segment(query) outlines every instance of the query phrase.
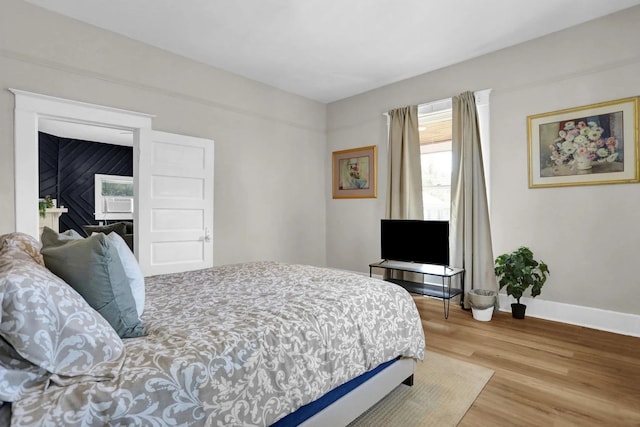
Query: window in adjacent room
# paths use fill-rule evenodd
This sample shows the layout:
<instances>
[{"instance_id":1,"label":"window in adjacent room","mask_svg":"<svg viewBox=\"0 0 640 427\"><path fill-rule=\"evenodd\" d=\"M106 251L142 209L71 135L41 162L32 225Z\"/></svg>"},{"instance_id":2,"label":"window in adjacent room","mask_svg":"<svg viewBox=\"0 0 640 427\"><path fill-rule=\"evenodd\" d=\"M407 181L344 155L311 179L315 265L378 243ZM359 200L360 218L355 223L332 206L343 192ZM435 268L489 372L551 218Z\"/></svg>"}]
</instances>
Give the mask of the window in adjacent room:
<instances>
[{"instance_id":1,"label":"window in adjacent room","mask_svg":"<svg viewBox=\"0 0 640 427\"><path fill-rule=\"evenodd\" d=\"M134 193L133 177L126 176L95 174L95 218L97 221L112 220L133 220L133 215Z\"/></svg>"}]
</instances>

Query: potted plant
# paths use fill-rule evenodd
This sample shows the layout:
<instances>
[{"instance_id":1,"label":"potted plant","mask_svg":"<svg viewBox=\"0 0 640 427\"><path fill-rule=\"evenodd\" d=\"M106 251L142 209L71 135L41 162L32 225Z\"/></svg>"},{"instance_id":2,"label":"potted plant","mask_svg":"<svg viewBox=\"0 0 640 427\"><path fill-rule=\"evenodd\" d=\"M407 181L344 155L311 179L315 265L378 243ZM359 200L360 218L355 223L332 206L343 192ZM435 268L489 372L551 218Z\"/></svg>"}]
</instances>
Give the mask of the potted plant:
<instances>
[{"instance_id":1,"label":"potted plant","mask_svg":"<svg viewBox=\"0 0 640 427\"><path fill-rule=\"evenodd\" d=\"M496 258L494 271L499 281L499 285L500 289L506 287L507 294L515 298L517 302L512 305L512 316L522 320L525 316L526 305L520 303L520 299L526 290L531 286L531 296L534 297L540 295L542 286L545 284L549 271L548 267L544 262L534 260L532 251L528 248L523 246L512 252L500 255Z\"/></svg>"},{"instance_id":2,"label":"potted plant","mask_svg":"<svg viewBox=\"0 0 640 427\"><path fill-rule=\"evenodd\" d=\"M44 199L39 201L39 205L38 205L40 217L44 218L46 215L46 210L54 207L53 199L48 195L46 195Z\"/></svg>"}]
</instances>

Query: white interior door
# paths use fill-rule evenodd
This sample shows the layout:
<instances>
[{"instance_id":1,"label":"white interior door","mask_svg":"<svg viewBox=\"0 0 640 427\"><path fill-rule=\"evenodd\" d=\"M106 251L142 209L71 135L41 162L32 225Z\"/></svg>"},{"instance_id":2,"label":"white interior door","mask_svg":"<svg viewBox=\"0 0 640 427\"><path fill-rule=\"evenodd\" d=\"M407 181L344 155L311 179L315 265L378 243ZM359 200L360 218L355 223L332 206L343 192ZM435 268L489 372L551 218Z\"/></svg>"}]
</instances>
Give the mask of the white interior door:
<instances>
[{"instance_id":1,"label":"white interior door","mask_svg":"<svg viewBox=\"0 0 640 427\"><path fill-rule=\"evenodd\" d=\"M214 142L210 140L163 132L146 130L140 132L151 132L150 137L141 139L151 142L138 145L137 159L138 169L136 173L136 211L140 213L137 217L136 226L138 233L135 243L135 249L140 265L145 276L170 273L213 267L213 186Z\"/></svg>"}]
</instances>

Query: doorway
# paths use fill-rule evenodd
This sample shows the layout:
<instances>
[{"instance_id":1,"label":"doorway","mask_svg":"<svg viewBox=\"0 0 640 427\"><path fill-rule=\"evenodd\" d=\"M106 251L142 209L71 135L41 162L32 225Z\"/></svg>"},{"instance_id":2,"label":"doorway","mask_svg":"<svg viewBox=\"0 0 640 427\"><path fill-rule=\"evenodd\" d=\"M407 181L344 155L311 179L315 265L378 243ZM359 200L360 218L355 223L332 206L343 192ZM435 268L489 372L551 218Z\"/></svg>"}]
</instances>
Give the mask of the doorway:
<instances>
[{"instance_id":1,"label":"doorway","mask_svg":"<svg viewBox=\"0 0 640 427\"><path fill-rule=\"evenodd\" d=\"M134 251L144 275L164 274L213 267L213 140L151 130L151 115L47 96L13 89L9 90L15 94L15 128L14 132L15 172L15 230L38 237L39 214L37 207L39 188L38 163L38 125L43 121L63 122L129 132L133 135L133 164L134 190L133 223L138 224L134 228Z\"/></svg>"},{"instance_id":2,"label":"doorway","mask_svg":"<svg viewBox=\"0 0 640 427\"><path fill-rule=\"evenodd\" d=\"M134 180L137 175L140 161L140 145L150 138L152 115L74 101L13 89L9 89L15 94L15 131L14 135L15 165L15 230L38 237L39 218L36 207L39 194L38 157L38 133L41 128L54 125L82 131L90 129L109 133L128 134L133 146ZM134 230L135 253L139 252L138 248L144 247L139 231ZM140 212L136 197L134 204L134 222L138 222Z\"/></svg>"},{"instance_id":3,"label":"doorway","mask_svg":"<svg viewBox=\"0 0 640 427\"><path fill-rule=\"evenodd\" d=\"M78 124L56 120L41 118L39 122L39 195L41 199L47 196L57 201L55 208L64 208L58 221L60 231L72 229L81 235L85 234L84 226L103 225L107 221L125 221L133 227L133 135L130 131ZM125 209L106 209L106 201L114 199L127 201ZM109 198L102 196L105 192L116 195L122 197L116 198Z\"/></svg>"}]
</instances>

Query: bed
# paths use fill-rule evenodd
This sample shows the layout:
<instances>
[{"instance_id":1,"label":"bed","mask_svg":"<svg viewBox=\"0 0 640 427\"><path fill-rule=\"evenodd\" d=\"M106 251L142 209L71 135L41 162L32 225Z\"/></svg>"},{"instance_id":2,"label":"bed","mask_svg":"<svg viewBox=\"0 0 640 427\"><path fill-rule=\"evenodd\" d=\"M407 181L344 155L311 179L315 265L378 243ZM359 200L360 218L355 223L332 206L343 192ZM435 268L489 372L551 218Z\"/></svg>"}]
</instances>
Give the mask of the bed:
<instances>
[{"instance_id":1,"label":"bed","mask_svg":"<svg viewBox=\"0 0 640 427\"><path fill-rule=\"evenodd\" d=\"M412 374L415 361L424 359L425 342L421 322L411 296L399 286L353 273L317 267L270 262L253 262L146 278L144 311L140 318L147 335L122 339L89 307L83 306L81 295L45 267L32 247L38 242L16 243L15 232L8 238L0 236L0 295L4 295L0 327L0 384L9 384L2 399L10 403L11 425L201 425L205 426L338 425L349 422ZM37 313L52 309L62 312L61 301L70 304L69 313L86 315L78 327L90 329L82 343L77 344L78 331L55 331L41 339L37 352L47 346L47 360L40 360L15 336L22 336L8 320L26 286L30 293L38 280L46 285L27 299L38 301ZM84 353L77 346L100 350L95 358ZM49 323L63 324L60 313L49 316ZM80 364L68 360L79 353ZM330 398L342 389L341 397ZM7 417L7 403L2 410Z\"/></svg>"}]
</instances>

